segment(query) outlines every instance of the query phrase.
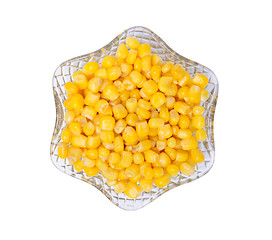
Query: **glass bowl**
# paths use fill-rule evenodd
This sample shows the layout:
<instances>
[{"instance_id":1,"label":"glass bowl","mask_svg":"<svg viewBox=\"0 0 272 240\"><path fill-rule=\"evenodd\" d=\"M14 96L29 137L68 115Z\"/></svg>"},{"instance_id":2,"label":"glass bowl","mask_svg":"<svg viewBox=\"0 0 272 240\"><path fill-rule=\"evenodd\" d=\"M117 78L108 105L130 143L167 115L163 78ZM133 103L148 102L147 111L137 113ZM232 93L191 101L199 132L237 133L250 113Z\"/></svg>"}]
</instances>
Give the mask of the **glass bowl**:
<instances>
[{"instance_id":1,"label":"glass bowl","mask_svg":"<svg viewBox=\"0 0 272 240\"><path fill-rule=\"evenodd\" d=\"M173 50L157 35L145 27L136 26L128 29L123 32L115 38L108 44L104 47L94 52L79 56L64 62L56 69L53 78L53 90L56 108L56 121L51 143L50 153L53 164L61 171L71 176L84 181L94 186L102 192L112 203L121 208L127 210L136 210L145 206L169 190L181 185L195 180L206 174L213 166L215 154L213 121L218 94L218 82L216 77L210 69L200 64L186 58L180 55ZM152 191L148 193L142 192L137 199L132 199L123 194L117 194L112 187L107 185L107 181L100 173L96 176L90 177L83 172L76 172L73 166L69 164L68 159L62 159L58 157L57 146L61 139L61 134L66 125L64 118L65 109L63 104L67 97L65 91L64 86L68 81L73 81L72 77L74 72L81 69L88 61L97 61L100 65L104 56L109 55L114 56L119 45L125 42L126 36L134 36L138 38L141 43L146 43L150 44L153 53L157 54L165 61L170 61L180 64L190 73L191 77L196 73L201 73L209 78L209 83L205 89L209 91L209 97L206 102L200 104L205 108L204 116L206 123L205 129L208 136L207 140L198 143L200 148L205 156L205 161L196 165L196 170L194 174L190 176L183 175L179 172L178 177L172 177L171 182L164 188L153 187Z\"/></svg>"}]
</instances>

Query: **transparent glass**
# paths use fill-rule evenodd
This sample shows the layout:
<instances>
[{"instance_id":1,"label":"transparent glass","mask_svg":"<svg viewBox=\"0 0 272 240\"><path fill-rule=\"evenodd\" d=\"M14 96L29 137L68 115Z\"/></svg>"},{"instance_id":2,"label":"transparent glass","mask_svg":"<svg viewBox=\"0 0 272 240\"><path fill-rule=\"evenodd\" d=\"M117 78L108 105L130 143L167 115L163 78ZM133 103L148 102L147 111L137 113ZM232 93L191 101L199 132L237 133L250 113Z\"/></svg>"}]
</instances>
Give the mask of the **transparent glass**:
<instances>
[{"instance_id":1,"label":"transparent glass","mask_svg":"<svg viewBox=\"0 0 272 240\"><path fill-rule=\"evenodd\" d=\"M213 166L215 154L213 121L218 94L218 82L216 77L210 69L200 64L186 58L180 55L173 50L158 36L147 28L137 26L127 29L115 38L108 44L104 47L94 52L77 57L64 62L56 69L53 78L53 90L56 107L56 121L51 143L50 153L53 164L61 171L71 176L84 181L94 186L102 192L112 203L121 208L127 210L136 210L148 204L169 190L181 185L195 180L206 174ZM67 97L64 88L66 82L73 81L72 76L75 71L80 70L88 61L97 61L100 65L104 56L109 55L114 56L119 45L125 42L126 36L134 36L138 38L141 43L147 43L151 45L152 53L158 54L164 61L170 61L181 64L192 76L196 73L201 73L208 77L209 82L206 88L210 94L208 100L202 104L205 109L204 115L206 123L205 129L207 133L208 137L206 141L197 143L205 156L205 162L196 165L196 170L194 174L189 177L179 173L177 177L173 177L169 185L163 188L158 188L154 186L151 192L147 193L143 192L137 199L132 199L123 194L116 194L112 187L108 186L104 177L100 174L96 176L92 177L87 176L84 172L76 172L73 166L69 164L68 159L60 159L57 152L57 146L61 139L61 134L66 125L64 118L65 109L63 104Z\"/></svg>"}]
</instances>

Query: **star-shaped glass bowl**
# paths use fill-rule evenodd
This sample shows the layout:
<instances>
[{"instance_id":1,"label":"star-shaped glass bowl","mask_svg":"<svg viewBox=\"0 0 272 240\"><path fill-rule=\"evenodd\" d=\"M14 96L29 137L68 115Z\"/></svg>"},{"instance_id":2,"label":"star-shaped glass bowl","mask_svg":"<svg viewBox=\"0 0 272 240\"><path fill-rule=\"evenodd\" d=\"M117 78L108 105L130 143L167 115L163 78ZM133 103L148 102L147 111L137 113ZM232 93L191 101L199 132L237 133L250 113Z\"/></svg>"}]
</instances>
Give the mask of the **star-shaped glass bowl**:
<instances>
[{"instance_id":1,"label":"star-shaped glass bowl","mask_svg":"<svg viewBox=\"0 0 272 240\"><path fill-rule=\"evenodd\" d=\"M71 176L84 181L94 186L98 189L112 202L117 206L126 210L136 210L148 204L169 190L181 185L195 180L206 174L213 166L215 153L214 140L214 132L213 125L215 109L218 95L218 82L216 77L210 69L200 64L186 58L180 55L173 50L158 36L147 28L137 26L127 29L115 38L108 44L102 48L94 52L79 56L64 62L56 69L53 78L53 90L56 107L56 121L51 143L50 154L54 165L61 171ZM173 177L170 183L164 188L153 187L152 191L148 193L142 192L137 199L132 199L123 194L117 194L112 187L107 185L107 180L100 174L96 176L90 177L83 172L76 172L73 166L69 164L68 159L63 159L59 158L57 150L58 143L61 141L61 134L66 125L64 118L65 109L64 102L67 98L64 86L67 82L73 81L72 77L74 72L82 69L85 64L90 61L95 61L101 64L103 58L108 55L114 56L119 45L125 42L126 36L134 36L138 38L141 44L146 43L150 44L153 53L158 54L163 60L163 62L169 61L180 64L190 73L191 77L196 73L201 73L209 78L209 83L205 89L209 91L209 97L205 102L200 104L205 108L204 117L206 122L205 129L208 136L207 140L198 143L199 147L205 156L205 161L196 165L196 170L194 174L190 176L183 175L179 172L178 177Z\"/></svg>"}]
</instances>

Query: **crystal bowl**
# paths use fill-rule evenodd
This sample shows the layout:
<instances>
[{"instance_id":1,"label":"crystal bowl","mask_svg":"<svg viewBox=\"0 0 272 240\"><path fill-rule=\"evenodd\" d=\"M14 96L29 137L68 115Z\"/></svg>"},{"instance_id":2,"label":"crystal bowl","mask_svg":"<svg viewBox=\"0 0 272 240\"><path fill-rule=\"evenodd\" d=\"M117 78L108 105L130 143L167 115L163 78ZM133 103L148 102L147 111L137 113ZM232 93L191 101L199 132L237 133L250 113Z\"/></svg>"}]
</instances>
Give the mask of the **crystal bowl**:
<instances>
[{"instance_id":1,"label":"crystal bowl","mask_svg":"<svg viewBox=\"0 0 272 240\"><path fill-rule=\"evenodd\" d=\"M215 153L213 125L215 109L218 95L218 82L216 77L210 69L200 64L186 58L180 55L173 50L158 36L150 30L144 27L137 26L127 29L115 38L108 44L102 48L94 52L73 58L62 63L56 70L53 77L53 90L56 108L56 121L50 148L50 153L53 164L61 171L71 176L84 181L94 186L102 192L112 203L121 208L127 210L137 210L148 204L169 190L181 185L195 180L206 174L213 166ZM64 118L65 109L64 102L67 98L64 86L68 81L73 81L72 77L74 72L81 69L88 61L95 61L101 64L103 57L107 55L115 55L118 46L122 43L125 43L126 36L134 36L138 38L141 43L146 43L150 44L153 53L158 54L164 61L170 61L180 64L190 73L191 77L196 73L201 73L209 78L209 83L205 89L209 91L210 95L206 102L200 104L205 108L204 117L206 122L205 129L208 136L207 140L198 143L200 148L205 156L205 161L196 165L196 170L194 174L190 176L183 175L179 172L178 177L172 177L171 182L164 188L153 187L152 191L148 193L142 192L137 199L128 198L124 193L118 194L114 191L113 187L107 185L107 181L101 174L91 177L87 176L84 171L80 172L76 172L73 166L69 164L68 159L62 159L58 157L57 146L61 139L61 134L66 125Z\"/></svg>"}]
</instances>

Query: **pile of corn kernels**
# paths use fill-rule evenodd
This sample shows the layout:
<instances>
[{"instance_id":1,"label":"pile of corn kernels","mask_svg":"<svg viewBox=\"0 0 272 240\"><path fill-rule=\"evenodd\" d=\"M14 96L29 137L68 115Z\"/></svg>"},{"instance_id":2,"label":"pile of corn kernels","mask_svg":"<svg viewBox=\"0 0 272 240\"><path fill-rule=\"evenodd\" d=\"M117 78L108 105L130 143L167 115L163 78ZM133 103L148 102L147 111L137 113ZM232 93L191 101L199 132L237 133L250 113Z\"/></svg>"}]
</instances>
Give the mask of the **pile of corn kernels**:
<instances>
[{"instance_id":1,"label":"pile of corn kernels","mask_svg":"<svg viewBox=\"0 0 272 240\"><path fill-rule=\"evenodd\" d=\"M142 191L147 192L152 190L153 184L160 188L167 186L173 177L177 176L179 172L188 176L195 172L195 165L204 161L204 155L198 147L198 141L204 141L207 137L205 130L205 120L203 116L204 109L199 102L207 100L209 93L205 88L208 83L208 78L198 72L191 78L189 73L179 64L174 64L170 61L163 63L161 57L155 54L151 54L151 48L149 44L141 44L136 37L126 37L126 44L120 44L115 56L105 56L100 66L97 62L88 62L81 71L76 71L73 75L73 81L64 84L68 99L63 103L66 109L65 118L67 125L61 135L62 142L58 144L58 154L60 158L67 159L77 172L83 171L89 176L94 176L100 173L107 179L107 184L114 187L116 193L124 193L131 198L137 198Z\"/></svg>"}]
</instances>

